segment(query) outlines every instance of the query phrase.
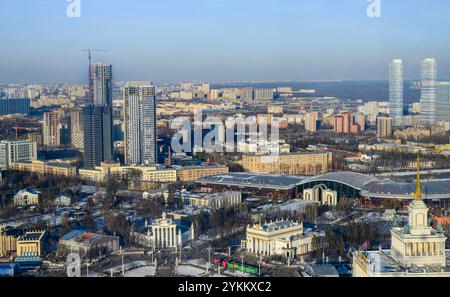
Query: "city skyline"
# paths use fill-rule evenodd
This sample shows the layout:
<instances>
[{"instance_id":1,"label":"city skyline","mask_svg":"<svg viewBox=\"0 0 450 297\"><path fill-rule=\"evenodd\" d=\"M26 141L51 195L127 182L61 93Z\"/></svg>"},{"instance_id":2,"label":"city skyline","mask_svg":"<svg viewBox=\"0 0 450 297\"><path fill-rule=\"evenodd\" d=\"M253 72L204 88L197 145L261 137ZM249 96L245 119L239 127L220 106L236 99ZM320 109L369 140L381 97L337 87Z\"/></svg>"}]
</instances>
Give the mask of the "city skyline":
<instances>
[{"instance_id":1,"label":"city skyline","mask_svg":"<svg viewBox=\"0 0 450 297\"><path fill-rule=\"evenodd\" d=\"M447 2L405 1L383 1L381 18L370 18L366 15L367 1L349 0L336 3L324 0L311 2L301 1L285 1L281 4L268 0L258 5L253 1L205 1L195 0L180 2L134 1L130 3L119 1L108 1L108 6L100 1L81 1L81 18L69 18L66 14L67 3L43 0L24 3L20 0L4 4L0 13L1 27L15 29L3 31L4 41L0 47L1 82L35 82L39 83L62 82L85 83L87 58L82 49L89 46L108 49L108 53L94 53L94 60L115 65L116 80L148 80L162 82L172 82L189 80L206 81L290 80L297 81L320 80L388 80L384 64L395 58L401 58L405 66L404 80L415 80L420 78L420 61L427 57L435 57L439 62L439 77L444 79L450 76L450 59L447 54L448 42L441 29L450 25L444 14ZM148 40L133 46L132 40L148 35ZM415 20L427 20L432 15L433 22ZM123 21L119 22L110 21L118 18ZM31 43L33 51L27 49Z\"/></svg>"}]
</instances>

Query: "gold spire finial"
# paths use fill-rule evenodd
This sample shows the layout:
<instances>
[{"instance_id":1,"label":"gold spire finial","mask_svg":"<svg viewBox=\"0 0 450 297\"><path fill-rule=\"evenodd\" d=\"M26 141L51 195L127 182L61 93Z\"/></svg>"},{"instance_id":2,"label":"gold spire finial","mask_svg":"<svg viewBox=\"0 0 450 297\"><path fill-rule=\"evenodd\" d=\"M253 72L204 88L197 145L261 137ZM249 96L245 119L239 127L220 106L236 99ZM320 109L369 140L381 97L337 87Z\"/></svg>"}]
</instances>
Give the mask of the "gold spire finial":
<instances>
[{"instance_id":1,"label":"gold spire finial","mask_svg":"<svg viewBox=\"0 0 450 297\"><path fill-rule=\"evenodd\" d=\"M417 160L417 169L416 186L416 190L414 195L414 199L417 200L422 200L423 198L423 196L421 190L420 172L420 159L418 155Z\"/></svg>"}]
</instances>

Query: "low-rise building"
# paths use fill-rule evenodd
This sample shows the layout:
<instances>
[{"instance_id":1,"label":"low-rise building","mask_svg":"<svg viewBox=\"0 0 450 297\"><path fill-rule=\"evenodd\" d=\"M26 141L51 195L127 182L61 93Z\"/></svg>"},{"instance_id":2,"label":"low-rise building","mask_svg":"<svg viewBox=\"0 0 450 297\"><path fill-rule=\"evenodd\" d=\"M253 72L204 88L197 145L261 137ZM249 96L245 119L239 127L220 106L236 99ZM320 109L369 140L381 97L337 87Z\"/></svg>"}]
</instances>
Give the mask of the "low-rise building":
<instances>
[{"instance_id":1,"label":"low-rise building","mask_svg":"<svg viewBox=\"0 0 450 297\"><path fill-rule=\"evenodd\" d=\"M211 193L197 193L183 192L179 193L181 199L183 203L193 206L214 208L216 209L220 208L238 206L242 201L242 193L235 191L226 191L226 192L210 194Z\"/></svg>"},{"instance_id":2,"label":"low-rise building","mask_svg":"<svg viewBox=\"0 0 450 297\"><path fill-rule=\"evenodd\" d=\"M97 259L114 253L119 251L119 238L116 236L102 235L80 230L72 230L72 231L60 238L58 245L58 253L60 256L64 256L70 253L78 253L82 259Z\"/></svg>"},{"instance_id":3,"label":"low-rise building","mask_svg":"<svg viewBox=\"0 0 450 297\"><path fill-rule=\"evenodd\" d=\"M4 257L16 251L17 243L17 237L15 233L10 229L5 226L0 226L0 258Z\"/></svg>"},{"instance_id":4,"label":"low-rise building","mask_svg":"<svg viewBox=\"0 0 450 297\"><path fill-rule=\"evenodd\" d=\"M24 162L12 163L10 167L12 170L23 171L41 174L47 174L68 177L76 177L77 173L76 167L68 164L58 163L54 163L46 162L38 160L34 160L31 162Z\"/></svg>"},{"instance_id":5,"label":"low-rise building","mask_svg":"<svg viewBox=\"0 0 450 297\"><path fill-rule=\"evenodd\" d=\"M290 220L277 220L277 221L261 224L256 224L252 226L248 226L246 230L246 240L242 240L242 248L244 248L250 253L266 256L268 257L276 255L281 255L291 259L298 255L304 255L313 251L313 247L312 240L314 235L304 233L303 223Z\"/></svg>"},{"instance_id":6,"label":"low-rise building","mask_svg":"<svg viewBox=\"0 0 450 297\"><path fill-rule=\"evenodd\" d=\"M28 206L37 205L39 202L39 198L40 192L35 189L30 188L26 188L17 192L14 197L14 205L17 206Z\"/></svg>"},{"instance_id":7,"label":"low-rise building","mask_svg":"<svg viewBox=\"0 0 450 297\"><path fill-rule=\"evenodd\" d=\"M44 239L46 234L46 230L36 230L34 231L28 231L23 235L19 236L16 243L17 257L42 257L45 253L45 241Z\"/></svg>"},{"instance_id":8,"label":"low-rise building","mask_svg":"<svg viewBox=\"0 0 450 297\"><path fill-rule=\"evenodd\" d=\"M197 166L193 166L183 167L178 170L178 177L180 181L185 182L190 182L195 181L204 177L221 174L229 173L229 167L222 165L201 165Z\"/></svg>"},{"instance_id":9,"label":"low-rise building","mask_svg":"<svg viewBox=\"0 0 450 297\"><path fill-rule=\"evenodd\" d=\"M332 168L333 156L332 152L305 152L303 153L295 153L275 155L243 155L242 160L242 165L245 171L253 173L280 174L305 175L312 175L329 172Z\"/></svg>"}]
</instances>

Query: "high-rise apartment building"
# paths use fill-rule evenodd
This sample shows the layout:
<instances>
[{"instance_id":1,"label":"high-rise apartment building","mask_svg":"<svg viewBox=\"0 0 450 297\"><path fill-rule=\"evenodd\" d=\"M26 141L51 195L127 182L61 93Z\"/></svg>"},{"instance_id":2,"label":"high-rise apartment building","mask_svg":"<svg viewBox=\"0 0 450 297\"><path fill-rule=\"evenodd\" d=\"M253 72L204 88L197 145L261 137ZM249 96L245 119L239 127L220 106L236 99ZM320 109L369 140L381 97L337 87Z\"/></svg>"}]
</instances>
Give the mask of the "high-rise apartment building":
<instances>
[{"instance_id":1,"label":"high-rise apartment building","mask_svg":"<svg viewBox=\"0 0 450 297\"><path fill-rule=\"evenodd\" d=\"M59 146L61 143L61 119L63 115L63 111L58 110L57 111L45 112L43 116L43 142L44 146L55 147Z\"/></svg>"},{"instance_id":2,"label":"high-rise apartment building","mask_svg":"<svg viewBox=\"0 0 450 297\"><path fill-rule=\"evenodd\" d=\"M101 162L112 162L114 146L113 135L113 118L112 95L112 65L101 63L93 63L92 68L93 104L84 107L82 111L82 120L84 151L84 167L90 169L100 165Z\"/></svg>"},{"instance_id":3,"label":"high-rise apartment building","mask_svg":"<svg viewBox=\"0 0 450 297\"><path fill-rule=\"evenodd\" d=\"M83 128L82 115L82 111L79 109L74 109L70 111L70 113L71 143L72 147L79 149L83 149L84 147L84 137Z\"/></svg>"},{"instance_id":4,"label":"high-rise apartment building","mask_svg":"<svg viewBox=\"0 0 450 297\"><path fill-rule=\"evenodd\" d=\"M393 130L394 122L393 118L387 117L378 117L377 120L377 137L382 138L387 138L392 136L393 134Z\"/></svg>"},{"instance_id":5,"label":"high-rise apartment building","mask_svg":"<svg viewBox=\"0 0 450 297\"><path fill-rule=\"evenodd\" d=\"M105 105L112 106L112 65L101 63L94 63L92 66L92 77L93 95L94 105Z\"/></svg>"},{"instance_id":6,"label":"high-rise apartment building","mask_svg":"<svg viewBox=\"0 0 450 297\"><path fill-rule=\"evenodd\" d=\"M4 140L0 142L0 169L8 169L12 163L21 162L31 162L37 159L37 143L30 140L18 140L10 141Z\"/></svg>"},{"instance_id":7,"label":"high-rise apartment building","mask_svg":"<svg viewBox=\"0 0 450 297\"><path fill-rule=\"evenodd\" d=\"M422 61L421 70L421 111L422 123L425 124L432 125L436 123L436 97L437 75L437 64L436 59L428 58Z\"/></svg>"},{"instance_id":8,"label":"high-rise apartment building","mask_svg":"<svg viewBox=\"0 0 450 297\"><path fill-rule=\"evenodd\" d=\"M390 116L394 121L394 126L401 126L403 123L403 67L402 60L396 59L391 61L389 68L389 112Z\"/></svg>"},{"instance_id":9,"label":"high-rise apartment building","mask_svg":"<svg viewBox=\"0 0 450 297\"><path fill-rule=\"evenodd\" d=\"M319 112L315 111L316 112L310 112L306 114L305 119L305 130L308 132L313 132L311 133L317 132L319 117Z\"/></svg>"},{"instance_id":10,"label":"high-rise apartment building","mask_svg":"<svg viewBox=\"0 0 450 297\"><path fill-rule=\"evenodd\" d=\"M365 118L363 114L354 114L350 112L346 112L339 114L334 117L334 129L335 133L340 134L359 134L365 130Z\"/></svg>"},{"instance_id":11,"label":"high-rise apartment building","mask_svg":"<svg viewBox=\"0 0 450 297\"><path fill-rule=\"evenodd\" d=\"M139 83L128 83L124 88L124 112L125 134L125 163L128 165L135 165L139 164L146 165L152 165L157 163L157 147L156 142L157 138L156 127L156 102L155 87L150 83Z\"/></svg>"},{"instance_id":12,"label":"high-rise apartment building","mask_svg":"<svg viewBox=\"0 0 450 297\"><path fill-rule=\"evenodd\" d=\"M439 82L437 88L437 92L436 113L436 117L438 121L443 121L450 122L450 82Z\"/></svg>"},{"instance_id":13,"label":"high-rise apartment building","mask_svg":"<svg viewBox=\"0 0 450 297\"><path fill-rule=\"evenodd\" d=\"M84 168L90 169L100 165L101 162L112 162L113 152L111 112L113 110L108 106L101 106L89 105L84 107L82 111L83 134L84 148Z\"/></svg>"}]
</instances>

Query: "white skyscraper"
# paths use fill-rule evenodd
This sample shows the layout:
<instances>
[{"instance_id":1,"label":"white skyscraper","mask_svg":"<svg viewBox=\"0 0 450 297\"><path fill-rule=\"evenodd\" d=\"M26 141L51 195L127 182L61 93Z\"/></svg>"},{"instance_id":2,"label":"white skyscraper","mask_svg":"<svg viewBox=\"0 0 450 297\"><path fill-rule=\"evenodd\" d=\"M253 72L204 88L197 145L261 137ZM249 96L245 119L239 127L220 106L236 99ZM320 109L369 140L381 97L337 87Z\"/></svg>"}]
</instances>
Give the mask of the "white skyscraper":
<instances>
[{"instance_id":1,"label":"white skyscraper","mask_svg":"<svg viewBox=\"0 0 450 297\"><path fill-rule=\"evenodd\" d=\"M421 105L422 123L431 125L436 123L436 104L437 94L436 90L437 84L437 63L435 59L431 58L428 58L422 61L421 70L421 97L420 101Z\"/></svg>"},{"instance_id":2,"label":"white skyscraper","mask_svg":"<svg viewBox=\"0 0 450 297\"><path fill-rule=\"evenodd\" d=\"M157 148L156 141L157 137L156 130L156 101L155 88L151 83L139 82L129 82L124 88L124 103L125 139L125 161L126 165L135 164L151 165L157 163Z\"/></svg>"},{"instance_id":3,"label":"white skyscraper","mask_svg":"<svg viewBox=\"0 0 450 297\"><path fill-rule=\"evenodd\" d=\"M402 60L396 59L391 61L389 68L389 109L390 117L393 118L395 126L401 126L403 122L403 67Z\"/></svg>"}]
</instances>

